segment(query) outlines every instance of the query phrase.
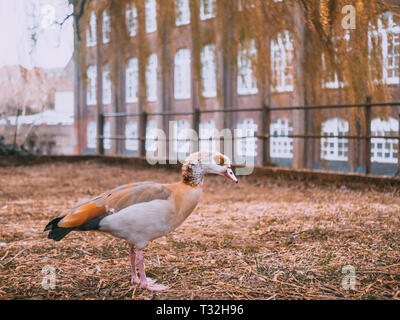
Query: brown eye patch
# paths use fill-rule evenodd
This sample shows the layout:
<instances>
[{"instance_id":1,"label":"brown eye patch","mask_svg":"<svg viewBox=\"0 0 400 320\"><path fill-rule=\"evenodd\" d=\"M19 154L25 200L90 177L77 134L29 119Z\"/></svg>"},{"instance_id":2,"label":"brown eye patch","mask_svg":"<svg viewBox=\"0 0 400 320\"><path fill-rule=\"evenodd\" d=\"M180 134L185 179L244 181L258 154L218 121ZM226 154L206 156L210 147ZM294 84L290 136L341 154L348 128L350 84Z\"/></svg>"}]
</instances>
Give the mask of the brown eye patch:
<instances>
[{"instance_id":1,"label":"brown eye patch","mask_svg":"<svg viewBox=\"0 0 400 320\"><path fill-rule=\"evenodd\" d=\"M225 160L223 156L221 155L217 155L214 159L216 164L220 165L224 165L225 164Z\"/></svg>"}]
</instances>

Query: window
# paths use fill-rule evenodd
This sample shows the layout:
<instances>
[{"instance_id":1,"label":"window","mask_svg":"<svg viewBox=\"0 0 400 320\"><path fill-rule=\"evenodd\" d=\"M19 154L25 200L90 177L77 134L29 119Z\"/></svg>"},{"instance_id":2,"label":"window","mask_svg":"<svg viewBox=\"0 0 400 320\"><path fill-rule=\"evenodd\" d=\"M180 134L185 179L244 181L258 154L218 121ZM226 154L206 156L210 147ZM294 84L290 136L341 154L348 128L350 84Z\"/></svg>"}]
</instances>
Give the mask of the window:
<instances>
[{"instance_id":1,"label":"window","mask_svg":"<svg viewBox=\"0 0 400 320\"><path fill-rule=\"evenodd\" d=\"M97 75L97 71L96 66L89 66L87 69L87 105L94 105L97 103L96 96L96 91Z\"/></svg>"},{"instance_id":2,"label":"window","mask_svg":"<svg viewBox=\"0 0 400 320\"><path fill-rule=\"evenodd\" d=\"M137 9L134 3L128 3L126 9L126 21L129 34L131 37L136 36L137 32L138 24L138 16Z\"/></svg>"},{"instance_id":3,"label":"window","mask_svg":"<svg viewBox=\"0 0 400 320\"><path fill-rule=\"evenodd\" d=\"M129 151L137 151L138 149L138 123L135 121L130 121L126 124L125 129L125 138L126 136L125 145L125 149Z\"/></svg>"},{"instance_id":4,"label":"window","mask_svg":"<svg viewBox=\"0 0 400 320\"><path fill-rule=\"evenodd\" d=\"M191 95L191 64L190 49L179 49L176 53L174 63L175 61L174 70L174 95L175 99L189 99Z\"/></svg>"},{"instance_id":5,"label":"window","mask_svg":"<svg viewBox=\"0 0 400 320\"><path fill-rule=\"evenodd\" d=\"M199 151L203 151L216 152L216 140L214 139L216 129L216 125L214 120L206 120L199 123Z\"/></svg>"},{"instance_id":6,"label":"window","mask_svg":"<svg viewBox=\"0 0 400 320\"><path fill-rule=\"evenodd\" d=\"M400 25L400 19L398 15L390 12L387 12L378 19L378 28L373 30L369 31L369 46L371 52L372 47L376 48L382 56L382 70L378 70L377 74L381 75L383 82L390 84L398 84L400 77Z\"/></svg>"},{"instance_id":7,"label":"window","mask_svg":"<svg viewBox=\"0 0 400 320\"><path fill-rule=\"evenodd\" d=\"M149 33L155 32L157 29L157 15L156 4L156 0L146 0L145 9L145 14L146 16L145 20L146 32Z\"/></svg>"},{"instance_id":8,"label":"window","mask_svg":"<svg viewBox=\"0 0 400 320\"><path fill-rule=\"evenodd\" d=\"M257 125L253 119L247 118L249 119L244 119L238 122L237 127L235 134L236 144L236 155L244 157L257 157L257 138L255 137L257 130Z\"/></svg>"},{"instance_id":9,"label":"window","mask_svg":"<svg viewBox=\"0 0 400 320\"><path fill-rule=\"evenodd\" d=\"M200 0L200 18L201 20L205 20L210 19L215 17L215 0Z\"/></svg>"},{"instance_id":10,"label":"window","mask_svg":"<svg viewBox=\"0 0 400 320\"><path fill-rule=\"evenodd\" d=\"M149 61L146 72L146 78L147 96L147 100L151 102L153 102L157 101L157 63L158 65L157 59L157 55L155 54L151 54L149 58Z\"/></svg>"},{"instance_id":11,"label":"window","mask_svg":"<svg viewBox=\"0 0 400 320\"><path fill-rule=\"evenodd\" d=\"M238 66L237 87L237 91L239 95L255 94L258 92L257 83L256 79L253 72L253 63L257 56L257 52L254 39L253 39L241 45L239 50L238 59Z\"/></svg>"},{"instance_id":12,"label":"window","mask_svg":"<svg viewBox=\"0 0 400 320\"><path fill-rule=\"evenodd\" d=\"M155 120L151 120L147 122L146 131L146 140L145 145L146 153L151 155L154 156L156 151L157 151L157 139L156 141L157 135L157 121Z\"/></svg>"},{"instance_id":13,"label":"window","mask_svg":"<svg viewBox=\"0 0 400 320\"><path fill-rule=\"evenodd\" d=\"M134 103L138 102L138 60L137 58L133 58L128 61L128 64L126 70L126 102L129 103Z\"/></svg>"},{"instance_id":14,"label":"window","mask_svg":"<svg viewBox=\"0 0 400 320\"><path fill-rule=\"evenodd\" d=\"M322 135L326 135L326 138L321 138L321 159L327 160L340 161L348 161L348 139L344 138L329 138L329 136L342 136L347 134L349 130L349 126L348 122L338 118L326 120L322 125Z\"/></svg>"},{"instance_id":15,"label":"window","mask_svg":"<svg viewBox=\"0 0 400 320\"><path fill-rule=\"evenodd\" d=\"M253 0L238 0L238 10L241 11L243 10L243 7L247 9L248 8L255 8L255 2L254 4Z\"/></svg>"},{"instance_id":16,"label":"window","mask_svg":"<svg viewBox=\"0 0 400 320\"><path fill-rule=\"evenodd\" d=\"M190 22L190 9L189 0L176 0L176 24L177 26L189 24Z\"/></svg>"},{"instance_id":17,"label":"window","mask_svg":"<svg viewBox=\"0 0 400 320\"><path fill-rule=\"evenodd\" d=\"M105 65L103 69L102 82L103 87L102 90L102 100L104 105L110 104L111 102L111 82L110 75L109 64Z\"/></svg>"},{"instance_id":18,"label":"window","mask_svg":"<svg viewBox=\"0 0 400 320\"><path fill-rule=\"evenodd\" d=\"M185 154L183 155L188 155L190 152L190 132L186 129L190 129L190 125L188 121L186 120L179 120L175 122L174 127L174 153L180 155Z\"/></svg>"},{"instance_id":19,"label":"window","mask_svg":"<svg viewBox=\"0 0 400 320\"><path fill-rule=\"evenodd\" d=\"M108 14L107 11L104 11L102 15L102 33L103 43L105 44L109 42L110 40L110 19Z\"/></svg>"},{"instance_id":20,"label":"window","mask_svg":"<svg viewBox=\"0 0 400 320\"><path fill-rule=\"evenodd\" d=\"M285 31L278 34L275 40L271 40L271 58L272 80L272 89L278 92L288 92L293 91L294 85L293 76L294 58L293 60L294 49L292 40L292 36L290 35L289 31Z\"/></svg>"},{"instance_id":21,"label":"window","mask_svg":"<svg viewBox=\"0 0 400 320\"><path fill-rule=\"evenodd\" d=\"M293 126L290 125L288 119L278 119L270 124L270 133L271 137L270 140L270 156L273 158L285 158L289 159L293 157L293 139L286 136L293 134Z\"/></svg>"},{"instance_id":22,"label":"window","mask_svg":"<svg viewBox=\"0 0 400 320\"><path fill-rule=\"evenodd\" d=\"M201 53L202 77L202 87L203 91L202 92L203 96L208 98L212 97L216 97L217 93L216 82L216 64L215 45L206 45L203 49Z\"/></svg>"},{"instance_id":23,"label":"window","mask_svg":"<svg viewBox=\"0 0 400 320\"><path fill-rule=\"evenodd\" d=\"M325 88L331 89L342 88L344 87L344 82L338 80L338 74L335 70L335 66L332 64L335 63L337 59L338 49L341 48L346 48L346 53L350 48L350 32L346 30L344 37L334 37L333 41L335 42L335 47L334 49L335 53L333 59L335 61L329 61L325 58L325 54L323 52L321 57L322 63L322 68L324 72L324 77L322 85ZM345 46L341 46L341 42L345 41ZM330 68L327 68L329 64Z\"/></svg>"},{"instance_id":24,"label":"window","mask_svg":"<svg viewBox=\"0 0 400 320\"><path fill-rule=\"evenodd\" d=\"M111 141L110 138L111 137L110 122L108 121L104 123L104 129L103 127L104 132L103 139L103 145L105 150L109 150L110 148Z\"/></svg>"},{"instance_id":25,"label":"window","mask_svg":"<svg viewBox=\"0 0 400 320\"><path fill-rule=\"evenodd\" d=\"M86 32L86 41L87 47L91 47L96 45L96 16L94 12L93 11L90 15L90 20L88 28Z\"/></svg>"},{"instance_id":26,"label":"window","mask_svg":"<svg viewBox=\"0 0 400 320\"><path fill-rule=\"evenodd\" d=\"M371 161L381 163L394 163L394 164L398 162L398 140L393 139L371 138ZM371 121L371 135L380 136L392 136L397 135L399 128L399 124L397 120L393 118L389 118L389 120L383 120L376 118Z\"/></svg>"},{"instance_id":27,"label":"window","mask_svg":"<svg viewBox=\"0 0 400 320\"><path fill-rule=\"evenodd\" d=\"M92 121L93 122L89 122L87 126L87 148L90 149L94 149L96 148L97 140L97 126L96 122Z\"/></svg>"}]
</instances>

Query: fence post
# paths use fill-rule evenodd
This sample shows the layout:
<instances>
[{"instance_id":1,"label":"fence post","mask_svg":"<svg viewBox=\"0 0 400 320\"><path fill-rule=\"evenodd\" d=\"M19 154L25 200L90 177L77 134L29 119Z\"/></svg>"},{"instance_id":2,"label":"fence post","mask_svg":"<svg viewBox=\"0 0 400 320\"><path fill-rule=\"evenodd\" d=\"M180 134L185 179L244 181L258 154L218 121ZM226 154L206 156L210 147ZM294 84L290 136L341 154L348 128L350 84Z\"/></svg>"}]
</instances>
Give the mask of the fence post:
<instances>
[{"instance_id":1,"label":"fence post","mask_svg":"<svg viewBox=\"0 0 400 320\"><path fill-rule=\"evenodd\" d=\"M371 173L371 97L367 96L366 100L365 113L365 119L366 133L367 139L366 137L365 154L365 162L366 166L365 171L366 175Z\"/></svg>"},{"instance_id":2,"label":"fence post","mask_svg":"<svg viewBox=\"0 0 400 320\"><path fill-rule=\"evenodd\" d=\"M195 152L199 151L200 135L199 129L200 121L200 110L197 108L195 108L193 114L193 129L197 134L197 141L195 141L191 140L191 152ZM191 137L192 140L195 137Z\"/></svg>"},{"instance_id":3,"label":"fence post","mask_svg":"<svg viewBox=\"0 0 400 320\"><path fill-rule=\"evenodd\" d=\"M262 151L263 155L262 160L262 165L265 166L270 164L271 163L270 154L270 130L271 114L268 106L264 103L263 102L262 121L262 134L264 138L263 137L262 144Z\"/></svg>"},{"instance_id":4,"label":"fence post","mask_svg":"<svg viewBox=\"0 0 400 320\"><path fill-rule=\"evenodd\" d=\"M97 143L96 148L97 146L97 151L96 149L97 154L103 155L104 153L104 114L100 113L98 114L97 127Z\"/></svg>"},{"instance_id":5,"label":"fence post","mask_svg":"<svg viewBox=\"0 0 400 320\"><path fill-rule=\"evenodd\" d=\"M140 130L139 137L139 146L140 153L138 154L142 157L145 157L146 155L146 138L147 118L147 112L143 111L140 116L140 120L139 129Z\"/></svg>"}]
</instances>

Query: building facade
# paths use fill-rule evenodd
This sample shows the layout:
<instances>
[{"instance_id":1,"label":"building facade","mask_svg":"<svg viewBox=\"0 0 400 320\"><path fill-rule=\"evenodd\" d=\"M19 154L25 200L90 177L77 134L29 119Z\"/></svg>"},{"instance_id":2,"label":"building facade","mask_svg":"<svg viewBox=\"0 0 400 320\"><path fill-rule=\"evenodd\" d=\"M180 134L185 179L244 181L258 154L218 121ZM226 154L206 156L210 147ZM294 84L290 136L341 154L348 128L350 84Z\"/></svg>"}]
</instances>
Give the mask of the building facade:
<instances>
[{"instance_id":1,"label":"building facade","mask_svg":"<svg viewBox=\"0 0 400 320\"><path fill-rule=\"evenodd\" d=\"M75 103L76 152L81 153L94 153L98 151L97 132L100 113L181 112L190 112L194 110L233 109L250 109L239 112L202 113L199 125L199 139L211 138L215 129L239 129L233 147L236 157L253 157L259 165L263 162L262 139L246 139L241 137L263 135L263 120L261 112L249 110L266 106L283 106L306 105L307 100L295 84L295 75L302 71L298 68L302 58L295 43L292 30L280 30L266 40L269 54L270 74L266 75L266 81L259 81L253 64L257 61L257 46L254 40L248 39L237 47L237 54L233 57L224 51L231 34L218 34L199 49L193 33L194 23L205 35L219 14L215 0L201 0L198 8L191 5L189 0L176 0L173 17L160 16L158 0L146 0L144 6L139 8L131 1L124 2L122 7L113 2L101 8L92 8L80 40L75 36L76 46ZM339 115L327 116L318 126L310 120L306 110L271 112L269 128L269 152L272 163L299 168L323 168L348 171L363 171L363 142L356 142L343 138L329 138L329 136L350 134L349 120ZM140 128L140 119L137 115L124 117L106 117L104 121L104 150L108 154L139 155L141 132L146 132L145 150L154 150L155 144L152 129L160 128L169 135L168 119L176 121L172 151L185 154L189 153L189 143L181 140L186 138L185 129L193 127L192 117L187 115L175 115L168 118L159 116L148 116L146 128ZM400 25L396 15L387 11L383 16L386 23L378 24L378 29L367 31L369 42L379 37L383 58L381 69L382 79L389 87L391 100L399 101ZM398 162L398 140L372 139L371 144L372 160L376 173L390 173L395 170ZM398 118L395 112L384 118L373 116L371 123L372 135L398 135ZM346 86L335 73L321 80L322 85L335 104L335 96ZM302 12L296 4L289 8L297 29L304 30ZM319 139L299 139L281 136L306 133L322 134L327 136ZM216 140L200 140L199 150L212 150L217 147ZM174 27L167 33L162 29L167 18L174 19ZM142 54L135 44L142 41L147 42L147 55ZM242 10L247 1L232 1L236 10ZM121 50L124 34L128 35L128 50ZM194 55L199 53L200 66L196 65ZM275 6L284 5L284 1L273 1ZM322 55L321 62L323 68L325 63Z\"/></svg>"}]
</instances>

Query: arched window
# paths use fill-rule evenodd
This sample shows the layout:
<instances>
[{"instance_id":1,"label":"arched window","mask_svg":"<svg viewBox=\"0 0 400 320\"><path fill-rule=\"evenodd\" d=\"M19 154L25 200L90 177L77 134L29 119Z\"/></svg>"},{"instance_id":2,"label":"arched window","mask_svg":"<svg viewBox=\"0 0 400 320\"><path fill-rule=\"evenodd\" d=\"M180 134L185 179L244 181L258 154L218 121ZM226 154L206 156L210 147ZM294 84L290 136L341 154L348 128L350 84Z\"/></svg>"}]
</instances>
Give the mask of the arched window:
<instances>
[{"instance_id":1,"label":"arched window","mask_svg":"<svg viewBox=\"0 0 400 320\"><path fill-rule=\"evenodd\" d=\"M270 136L271 134L270 143L270 156L273 158L286 158L288 159L293 157L293 138L287 137L289 135L293 133L293 126L289 124L288 119L278 119L270 124ZM285 135L286 137L280 137Z\"/></svg>"},{"instance_id":2,"label":"arched window","mask_svg":"<svg viewBox=\"0 0 400 320\"><path fill-rule=\"evenodd\" d=\"M200 122L199 127L199 151L203 151L216 152L216 141L214 135L215 135L216 125L214 120L205 120Z\"/></svg>"},{"instance_id":3,"label":"arched window","mask_svg":"<svg viewBox=\"0 0 400 320\"><path fill-rule=\"evenodd\" d=\"M241 43L238 55L238 60L237 89L237 93L240 95L256 94L258 91L256 78L253 71L253 65L257 56L257 51L254 39L252 39L242 44Z\"/></svg>"},{"instance_id":4,"label":"arched window","mask_svg":"<svg viewBox=\"0 0 400 320\"><path fill-rule=\"evenodd\" d=\"M249 118L241 120L237 123L237 128L235 133L236 147L236 156L254 157L258 156L257 155L257 139L255 136L257 132L257 125L252 118Z\"/></svg>"},{"instance_id":5,"label":"arched window","mask_svg":"<svg viewBox=\"0 0 400 320\"><path fill-rule=\"evenodd\" d=\"M155 32L157 29L157 17L156 0L146 0L145 9L145 22L146 32L149 33Z\"/></svg>"},{"instance_id":6,"label":"arched window","mask_svg":"<svg viewBox=\"0 0 400 320\"><path fill-rule=\"evenodd\" d=\"M368 35L369 41L369 49L377 48L379 55L382 55L382 64L379 66L382 70L377 74L381 74L382 78L376 80L383 80L384 83L391 84L398 84L400 79L400 19L399 15L390 12L386 12L379 17L378 22L378 28L374 30L369 31Z\"/></svg>"},{"instance_id":7,"label":"arched window","mask_svg":"<svg viewBox=\"0 0 400 320\"><path fill-rule=\"evenodd\" d=\"M183 154L187 154L188 155L190 151L190 135L187 129L190 129L190 125L188 121L186 120L178 120L175 125L174 128L174 152L179 155Z\"/></svg>"},{"instance_id":8,"label":"arched window","mask_svg":"<svg viewBox=\"0 0 400 320\"><path fill-rule=\"evenodd\" d=\"M294 83L293 79L294 57L293 59L294 54L293 39L292 35L287 30L278 34L274 40L271 40L271 58L272 80L273 84L272 89L278 92L288 92L293 91Z\"/></svg>"},{"instance_id":9,"label":"arched window","mask_svg":"<svg viewBox=\"0 0 400 320\"><path fill-rule=\"evenodd\" d=\"M133 58L128 61L128 62L126 70L126 102L129 103L134 103L138 102L138 81L139 83L138 76L138 60L137 58Z\"/></svg>"},{"instance_id":10,"label":"arched window","mask_svg":"<svg viewBox=\"0 0 400 320\"><path fill-rule=\"evenodd\" d=\"M97 71L96 66L91 65L93 66L88 66L87 71L87 105L93 105L97 104L96 93Z\"/></svg>"},{"instance_id":11,"label":"arched window","mask_svg":"<svg viewBox=\"0 0 400 320\"><path fill-rule=\"evenodd\" d=\"M111 142L110 138L111 136L110 123L108 120L104 125L104 136L103 145L105 150L111 149L110 148Z\"/></svg>"},{"instance_id":12,"label":"arched window","mask_svg":"<svg viewBox=\"0 0 400 320\"><path fill-rule=\"evenodd\" d=\"M347 134L349 130L349 126L348 122L338 118L329 119L322 124L322 135L328 136L325 138L321 138L321 159L327 160L340 161L348 161L348 139L344 138L329 138L329 136L342 136Z\"/></svg>"},{"instance_id":13,"label":"arched window","mask_svg":"<svg viewBox=\"0 0 400 320\"><path fill-rule=\"evenodd\" d=\"M157 55L155 54L151 54L149 58L149 61L146 72L146 77L147 95L147 99L149 102L153 102L157 101L157 63L158 65L157 59Z\"/></svg>"},{"instance_id":14,"label":"arched window","mask_svg":"<svg viewBox=\"0 0 400 320\"><path fill-rule=\"evenodd\" d=\"M138 16L137 9L134 3L127 3L126 10L126 21L129 34L131 37L136 36L137 32L138 24Z\"/></svg>"},{"instance_id":15,"label":"arched window","mask_svg":"<svg viewBox=\"0 0 400 320\"><path fill-rule=\"evenodd\" d=\"M371 161L381 163L398 163L398 140L393 139L371 138ZM371 121L371 135L380 136L392 136L398 134L399 127L399 123L395 118L390 118L387 120L381 120L380 118L376 118Z\"/></svg>"},{"instance_id":16,"label":"arched window","mask_svg":"<svg viewBox=\"0 0 400 320\"><path fill-rule=\"evenodd\" d=\"M200 18L201 20L205 20L210 19L215 17L215 0L200 0Z\"/></svg>"},{"instance_id":17,"label":"arched window","mask_svg":"<svg viewBox=\"0 0 400 320\"><path fill-rule=\"evenodd\" d=\"M89 25L86 31L86 43L87 47L91 47L96 45L96 16L94 12L93 11L90 15L90 20Z\"/></svg>"},{"instance_id":18,"label":"arched window","mask_svg":"<svg viewBox=\"0 0 400 320\"><path fill-rule=\"evenodd\" d=\"M109 42L110 40L111 27L110 26L110 19L108 14L107 11L103 11L102 18L102 35L103 43L105 44Z\"/></svg>"},{"instance_id":19,"label":"arched window","mask_svg":"<svg viewBox=\"0 0 400 320\"><path fill-rule=\"evenodd\" d=\"M138 139L137 141L138 135L138 123L135 121L130 121L126 123L125 132L125 137L127 138L125 141L125 149L131 151L137 151L138 149Z\"/></svg>"},{"instance_id":20,"label":"arched window","mask_svg":"<svg viewBox=\"0 0 400 320\"><path fill-rule=\"evenodd\" d=\"M97 140L96 142L97 132L97 126L96 122L92 121L93 122L89 122L87 126L87 148L90 149L94 149L96 148Z\"/></svg>"},{"instance_id":21,"label":"arched window","mask_svg":"<svg viewBox=\"0 0 400 320\"><path fill-rule=\"evenodd\" d=\"M176 3L176 24L177 26L189 24L190 22L190 11L189 0L177 0Z\"/></svg>"},{"instance_id":22,"label":"arched window","mask_svg":"<svg viewBox=\"0 0 400 320\"><path fill-rule=\"evenodd\" d=\"M102 85L103 86L102 91L102 96L103 104L106 105L111 103L111 86L110 71L109 66L108 64L103 67L102 82L103 82Z\"/></svg>"},{"instance_id":23,"label":"arched window","mask_svg":"<svg viewBox=\"0 0 400 320\"><path fill-rule=\"evenodd\" d=\"M191 95L191 64L190 49L180 49L176 52L174 62L175 62L174 71L174 95L175 99L189 99Z\"/></svg>"},{"instance_id":24,"label":"arched window","mask_svg":"<svg viewBox=\"0 0 400 320\"><path fill-rule=\"evenodd\" d=\"M202 92L203 96L209 98L216 97L217 93L216 76L216 62L215 45L210 44L205 46L204 47L201 53L201 62L202 68L201 70L203 91Z\"/></svg>"}]
</instances>

